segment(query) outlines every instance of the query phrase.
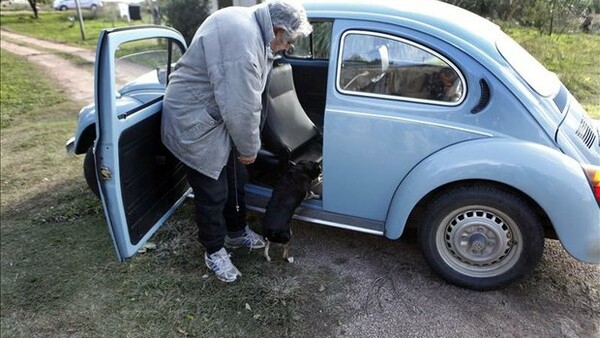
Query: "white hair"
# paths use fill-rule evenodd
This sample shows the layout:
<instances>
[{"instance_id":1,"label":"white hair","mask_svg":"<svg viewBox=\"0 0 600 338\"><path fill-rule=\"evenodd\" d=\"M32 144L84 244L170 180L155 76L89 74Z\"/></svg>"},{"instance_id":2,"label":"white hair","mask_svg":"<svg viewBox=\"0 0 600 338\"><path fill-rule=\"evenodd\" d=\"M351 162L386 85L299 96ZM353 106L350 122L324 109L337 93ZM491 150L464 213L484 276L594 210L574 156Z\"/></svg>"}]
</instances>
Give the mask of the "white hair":
<instances>
[{"instance_id":1,"label":"white hair","mask_svg":"<svg viewBox=\"0 0 600 338\"><path fill-rule=\"evenodd\" d=\"M308 21L305 10L300 3L289 0L272 0L267 3L271 18L273 27L283 29L288 37L295 40L302 37L305 37L312 32L312 27Z\"/></svg>"}]
</instances>

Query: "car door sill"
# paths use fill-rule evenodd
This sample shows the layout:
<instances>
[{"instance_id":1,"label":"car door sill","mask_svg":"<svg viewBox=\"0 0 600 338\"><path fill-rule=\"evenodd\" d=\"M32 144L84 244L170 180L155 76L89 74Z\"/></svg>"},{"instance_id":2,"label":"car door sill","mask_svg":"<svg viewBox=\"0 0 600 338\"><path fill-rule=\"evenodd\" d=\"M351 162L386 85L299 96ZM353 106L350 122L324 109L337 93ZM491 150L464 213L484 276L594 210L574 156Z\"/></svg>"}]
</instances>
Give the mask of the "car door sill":
<instances>
[{"instance_id":1,"label":"car door sill","mask_svg":"<svg viewBox=\"0 0 600 338\"><path fill-rule=\"evenodd\" d=\"M321 204L321 200L307 200L297 209L293 217L294 219L340 228L366 233L382 236L384 235L384 222L352 216L343 215L325 211L319 209ZM246 204L248 209L257 212L264 213L271 194L271 190L265 188L249 185L246 190Z\"/></svg>"}]
</instances>

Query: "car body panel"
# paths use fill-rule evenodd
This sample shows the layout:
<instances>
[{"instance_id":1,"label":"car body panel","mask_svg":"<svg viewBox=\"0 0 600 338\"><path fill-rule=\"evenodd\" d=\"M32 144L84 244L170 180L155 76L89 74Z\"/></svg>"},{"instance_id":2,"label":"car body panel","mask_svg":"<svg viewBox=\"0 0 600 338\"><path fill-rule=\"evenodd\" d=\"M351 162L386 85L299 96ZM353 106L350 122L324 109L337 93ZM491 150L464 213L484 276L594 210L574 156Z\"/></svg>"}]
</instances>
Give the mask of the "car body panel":
<instances>
[{"instance_id":1,"label":"car body panel","mask_svg":"<svg viewBox=\"0 0 600 338\"><path fill-rule=\"evenodd\" d=\"M553 143L550 137L542 131L530 133L539 129L537 123L498 79L484 69L467 55L438 39L394 26L372 22L339 19L334 22L333 36L342 36L347 30L392 34L410 39L426 47L444 51L449 58L460 61L456 66L465 70L468 97L455 106L428 104L403 100L385 100L375 97L363 97L359 95L347 95L331 89L331 84L336 82L338 68L330 66L329 83L324 129L324 165L323 202L324 210L384 221L390 200L398 184L410 170L428 155L451 144L474 138L483 138L498 135L508 135L549 145ZM477 114L471 114L472 108L478 104L481 91L479 84L481 77L486 79L492 91L491 99L486 108ZM332 39L332 55L340 49L339 41ZM503 114L519 114L520 119L506 119ZM366 179L365 173L378 173Z\"/></svg>"},{"instance_id":2,"label":"car body panel","mask_svg":"<svg viewBox=\"0 0 600 338\"><path fill-rule=\"evenodd\" d=\"M400 237L412 210L427 195L437 189L456 182L477 180L501 184L515 189L529 197L542 208L552 223L561 242L568 252L577 259L591 263L600 263L600 209L590 189L585 189L589 184L580 164L559 151L534 143L508 138L488 138L459 143L436 152L420 163L400 184L391 203L386 224L386 237L394 239Z\"/></svg>"},{"instance_id":3,"label":"car body panel","mask_svg":"<svg viewBox=\"0 0 600 338\"><path fill-rule=\"evenodd\" d=\"M543 102L538 102L538 96L532 95L531 89L498 52L495 42L495 36L506 36L498 26L472 13L454 6L436 1L391 1L379 0L348 4L343 1L328 1L323 3L317 0L303 2L310 16L321 18L336 18L336 22L346 19L361 24L383 23L391 25L384 31L408 37L420 42L438 41L464 53L486 70L492 70L491 77L502 77L501 82L510 88L513 95L529 109L530 113L535 114L535 121L547 135L554 135L559 124L563 117L556 109L550 99ZM462 67L462 72L468 72L470 67ZM343 29L356 28L355 26L350 26ZM340 30L333 35L339 36ZM558 80L555 88L558 92ZM331 44L339 42L334 39ZM498 122L496 126L503 126ZM438 50L447 51L443 48ZM451 60L462 60L459 58Z\"/></svg>"},{"instance_id":4,"label":"car body panel","mask_svg":"<svg viewBox=\"0 0 600 338\"><path fill-rule=\"evenodd\" d=\"M118 112L127 111L144 104L164 94L166 80L159 81L155 71L151 71L132 82L128 83L117 91L116 109ZM68 153L73 154L84 154L91 145L95 137L96 129L95 131L96 113L95 104L92 103L82 108L78 114L77 129L74 138L67 142Z\"/></svg>"},{"instance_id":5,"label":"car body panel","mask_svg":"<svg viewBox=\"0 0 600 338\"><path fill-rule=\"evenodd\" d=\"M371 112L361 108L361 112L327 108L326 112L323 153L325 159L323 169L323 210L377 220L385 220L389 202L402 178L425 157L449 145L471 139L492 136L479 131L441 125L434 122L427 122L400 117L392 113ZM370 139L366 144L363 139Z\"/></svg>"},{"instance_id":6,"label":"car body panel","mask_svg":"<svg viewBox=\"0 0 600 338\"><path fill-rule=\"evenodd\" d=\"M583 108L572 95L568 92L568 101L564 112L565 118L561 123L556 135L556 140L561 150L573 157L578 159L583 163L598 165L600 162L600 136L600 128L598 123L594 123L585 112ZM575 139L572 135L576 135Z\"/></svg>"}]
</instances>

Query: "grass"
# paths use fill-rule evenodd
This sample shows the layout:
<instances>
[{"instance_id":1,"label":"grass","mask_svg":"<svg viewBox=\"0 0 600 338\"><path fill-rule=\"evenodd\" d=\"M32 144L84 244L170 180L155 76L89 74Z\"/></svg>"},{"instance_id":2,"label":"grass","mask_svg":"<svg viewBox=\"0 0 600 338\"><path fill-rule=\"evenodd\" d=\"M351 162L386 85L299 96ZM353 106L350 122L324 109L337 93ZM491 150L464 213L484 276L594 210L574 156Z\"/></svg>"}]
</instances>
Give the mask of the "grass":
<instances>
[{"instance_id":1,"label":"grass","mask_svg":"<svg viewBox=\"0 0 600 338\"><path fill-rule=\"evenodd\" d=\"M74 112L78 108L38 69L17 56L4 51L0 54L2 86L1 172L0 237L1 262L0 337L75 336L79 337L152 336L158 337L253 336L323 336L335 328L343 312L331 308L345 309L345 289L352 281L343 279L324 266L309 267L282 263L264 264L264 258L256 252L235 251L235 260L245 276L233 285L227 285L210 276L202 261L203 250L194 239L193 206L187 203L152 239L159 244L157 249L141 254L124 263L117 263L100 204L87 189L81 173L82 157L67 157L63 145L75 128ZM252 214L256 223L258 215Z\"/></svg>"},{"instance_id":2,"label":"grass","mask_svg":"<svg viewBox=\"0 0 600 338\"><path fill-rule=\"evenodd\" d=\"M66 43L73 45L92 49L95 48L99 34L102 29L108 29L116 27L129 26L143 24L139 21L126 22L115 18L112 9L108 7L98 10L97 16L88 11L82 11L84 20L84 24L86 35L86 39L82 40L79 24L74 11L58 12L40 12L38 19L33 18L31 13L23 12L15 13L7 12L3 12L0 21L0 27L7 30L50 41Z\"/></svg>"},{"instance_id":3,"label":"grass","mask_svg":"<svg viewBox=\"0 0 600 338\"><path fill-rule=\"evenodd\" d=\"M0 128L4 128L10 126L15 121L17 125L22 125L33 118L37 107L53 107L64 104L67 100L57 89L56 85L48 79L42 79L40 80L36 77L31 77L29 68L27 63L18 58L13 58L8 53L6 59L4 56L5 52L2 52L2 75L0 83L0 88L2 95L2 113L0 116ZM35 92L27 92L31 87L35 87Z\"/></svg>"},{"instance_id":4,"label":"grass","mask_svg":"<svg viewBox=\"0 0 600 338\"><path fill-rule=\"evenodd\" d=\"M563 83L586 109L589 115L594 118L600 119L600 58L598 54L600 50L600 34L585 34L581 33L556 35L551 36L538 34L534 29L517 28L513 27L505 30L510 35L550 70L556 73Z\"/></svg>"}]
</instances>

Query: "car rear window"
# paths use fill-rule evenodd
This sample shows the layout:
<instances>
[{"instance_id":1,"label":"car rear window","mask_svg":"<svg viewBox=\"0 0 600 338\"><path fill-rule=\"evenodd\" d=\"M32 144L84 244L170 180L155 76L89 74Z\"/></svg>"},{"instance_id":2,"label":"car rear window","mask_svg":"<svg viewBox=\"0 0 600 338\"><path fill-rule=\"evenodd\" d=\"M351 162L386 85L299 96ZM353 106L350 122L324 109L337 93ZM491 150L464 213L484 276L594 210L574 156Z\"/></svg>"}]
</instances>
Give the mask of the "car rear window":
<instances>
[{"instance_id":1,"label":"car rear window","mask_svg":"<svg viewBox=\"0 0 600 338\"><path fill-rule=\"evenodd\" d=\"M529 85L534 91L543 96L548 97L556 93L560 85L560 82L555 74L549 71L538 61L532 56L521 46L506 34L500 33L495 46L503 57L511 66Z\"/></svg>"}]
</instances>

